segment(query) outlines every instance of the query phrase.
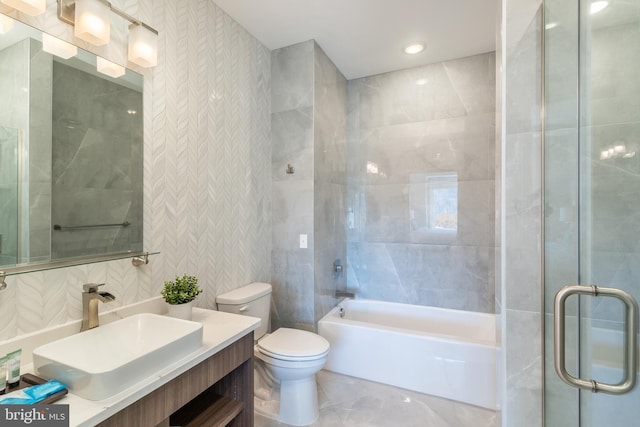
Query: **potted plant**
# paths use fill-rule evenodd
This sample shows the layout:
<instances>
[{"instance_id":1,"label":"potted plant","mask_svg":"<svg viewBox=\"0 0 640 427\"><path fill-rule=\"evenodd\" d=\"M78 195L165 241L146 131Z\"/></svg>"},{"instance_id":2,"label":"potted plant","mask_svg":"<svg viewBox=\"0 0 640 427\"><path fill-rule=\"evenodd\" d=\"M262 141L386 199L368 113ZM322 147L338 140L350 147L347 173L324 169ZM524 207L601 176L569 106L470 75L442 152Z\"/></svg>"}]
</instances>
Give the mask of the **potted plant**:
<instances>
[{"instance_id":1,"label":"potted plant","mask_svg":"<svg viewBox=\"0 0 640 427\"><path fill-rule=\"evenodd\" d=\"M193 302L198 295L204 291L197 285L198 279L194 276L189 276L185 274L181 277L177 276L171 281L165 281L161 294L169 308L169 316L187 320L191 320L192 308Z\"/></svg>"}]
</instances>

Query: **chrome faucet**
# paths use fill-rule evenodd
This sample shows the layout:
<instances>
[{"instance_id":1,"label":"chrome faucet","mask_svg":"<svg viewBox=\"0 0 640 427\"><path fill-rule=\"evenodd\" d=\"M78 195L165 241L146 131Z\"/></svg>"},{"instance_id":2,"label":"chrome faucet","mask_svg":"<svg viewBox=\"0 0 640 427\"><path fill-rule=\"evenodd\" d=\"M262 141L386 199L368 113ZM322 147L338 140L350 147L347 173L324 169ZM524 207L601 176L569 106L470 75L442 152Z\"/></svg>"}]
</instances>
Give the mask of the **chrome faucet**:
<instances>
[{"instance_id":1,"label":"chrome faucet","mask_svg":"<svg viewBox=\"0 0 640 427\"><path fill-rule=\"evenodd\" d=\"M83 305L83 318L80 332L85 331L99 326L98 307L98 302L101 301L106 303L115 300L115 296L107 292L98 292L98 288L105 284L98 284L91 283L83 285L82 301Z\"/></svg>"}]
</instances>

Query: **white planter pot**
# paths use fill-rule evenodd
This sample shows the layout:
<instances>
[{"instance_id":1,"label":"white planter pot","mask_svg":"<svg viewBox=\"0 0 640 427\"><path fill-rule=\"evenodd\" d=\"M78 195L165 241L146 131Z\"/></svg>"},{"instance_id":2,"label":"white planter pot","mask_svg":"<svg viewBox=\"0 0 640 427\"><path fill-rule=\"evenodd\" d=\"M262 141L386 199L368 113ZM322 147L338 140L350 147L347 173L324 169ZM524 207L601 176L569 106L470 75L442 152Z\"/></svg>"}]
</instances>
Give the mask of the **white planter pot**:
<instances>
[{"instance_id":1,"label":"white planter pot","mask_svg":"<svg viewBox=\"0 0 640 427\"><path fill-rule=\"evenodd\" d=\"M192 320L192 314L193 300L192 302L181 304L168 304L168 315L171 317L187 320Z\"/></svg>"}]
</instances>

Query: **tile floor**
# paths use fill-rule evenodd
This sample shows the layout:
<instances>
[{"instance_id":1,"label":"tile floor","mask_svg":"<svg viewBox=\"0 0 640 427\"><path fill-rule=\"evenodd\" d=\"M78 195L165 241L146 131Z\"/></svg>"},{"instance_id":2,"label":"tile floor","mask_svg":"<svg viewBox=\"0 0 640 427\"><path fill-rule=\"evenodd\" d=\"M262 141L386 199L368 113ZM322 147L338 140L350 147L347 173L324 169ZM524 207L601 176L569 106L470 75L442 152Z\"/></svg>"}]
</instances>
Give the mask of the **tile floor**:
<instances>
[{"instance_id":1,"label":"tile floor","mask_svg":"<svg viewBox=\"0 0 640 427\"><path fill-rule=\"evenodd\" d=\"M320 417L313 427L340 427L344 426L355 427L498 427L495 412L485 409L449 400L337 374L322 370L317 375L320 412ZM287 425L256 415L255 420L255 427L278 427Z\"/></svg>"}]
</instances>

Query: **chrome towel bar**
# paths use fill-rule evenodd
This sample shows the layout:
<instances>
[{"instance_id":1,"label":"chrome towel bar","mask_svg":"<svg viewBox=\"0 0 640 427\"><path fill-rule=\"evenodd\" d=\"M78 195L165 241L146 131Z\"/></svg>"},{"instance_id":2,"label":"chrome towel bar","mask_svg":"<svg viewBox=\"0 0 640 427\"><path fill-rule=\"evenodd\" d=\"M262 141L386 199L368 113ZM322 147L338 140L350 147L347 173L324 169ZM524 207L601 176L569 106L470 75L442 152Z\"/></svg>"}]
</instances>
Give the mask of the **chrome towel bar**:
<instances>
[{"instance_id":1,"label":"chrome towel bar","mask_svg":"<svg viewBox=\"0 0 640 427\"><path fill-rule=\"evenodd\" d=\"M127 227L132 224L126 221L122 223L106 224L87 225L73 226L63 226L56 224L53 227L54 230L59 231L73 230L86 229L98 228L107 227Z\"/></svg>"}]
</instances>

